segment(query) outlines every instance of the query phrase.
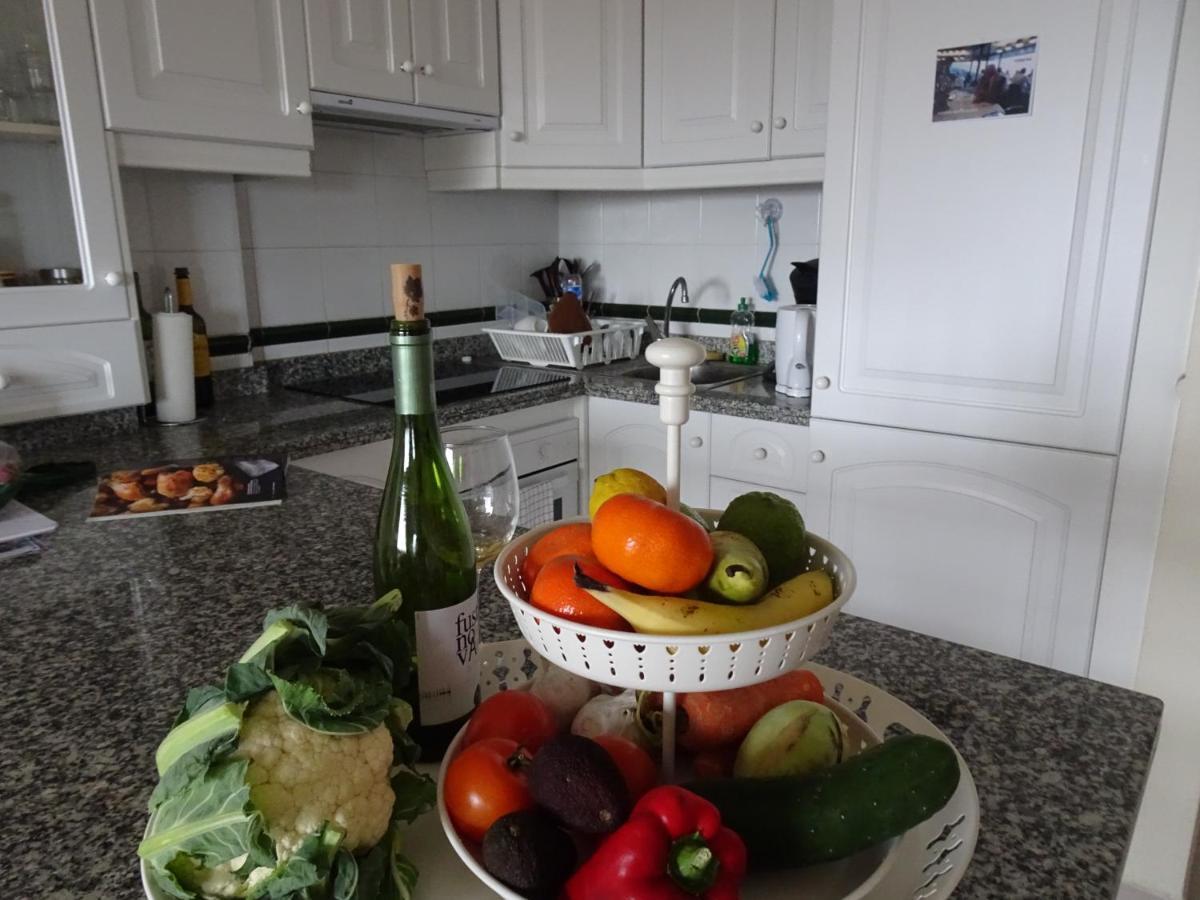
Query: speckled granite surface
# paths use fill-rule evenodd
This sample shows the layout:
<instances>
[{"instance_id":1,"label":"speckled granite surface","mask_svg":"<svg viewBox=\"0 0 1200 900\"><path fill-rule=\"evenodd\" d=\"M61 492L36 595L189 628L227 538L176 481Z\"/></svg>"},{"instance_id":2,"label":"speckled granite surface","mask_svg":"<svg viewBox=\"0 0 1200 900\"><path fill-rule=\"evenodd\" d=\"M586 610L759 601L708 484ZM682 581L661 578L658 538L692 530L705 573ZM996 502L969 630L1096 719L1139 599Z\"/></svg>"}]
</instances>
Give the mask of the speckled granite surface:
<instances>
[{"instance_id":1,"label":"speckled granite surface","mask_svg":"<svg viewBox=\"0 0 1200 900\"><path fill-rule=\"evenodd\" d=\"M288 499L281 507L87 525L90 488L61 490L32 504L62 523L43 556L2 564L4 639L0 657L0 847L0 897L137 898L139 894L135 847L144 822L144 804L154 782L152 755L187 687L210 680L257 634L264 611L278 604L310 600L331 604L366 601L370 592L369 552L379 494L369 488L293 468ZM844 615L820 661L866 679L915 706L951 737L971 766L982 799L983 827L976 855L956 896L976 900L1113 897L1157 732L1161 704L1152 698ZM493 588L483 592L483 636L488 641L516 636L509 613Z\"/></svg>"},{"instance_id":2,"label":"speckled granite surface","mask_svg":"<svg viewBox=\"0 0 1200 900\"><path fill-rule=\"evenodd\" d=\"M0 897L133 898L140 896L135 850L154 777L152 754L188 686L210 680L257 634L264 611L279 604L309 600L333 604L366 601L370 592L370 545L379 495L369 488L292 468L289 497L281 507L86 525L91 488L64 489L30 501L61 524L42 557L0 563L4 629L0 652L0 798ZM864 678L910 703L950 735L971 766L982 799L983 827L975 859L955 896L975 900L1113 897L1156 737L1162 704L1151 698L845 615L820 661ZM391 433L389 410L288 392L227 401L217 415L196 426L110 434L88 448L60 443L42 456L94 459L101 467L223 450L310 454L379 439ZM586 393L652 403L650 386L589 375L574 382L450 406L442 412L447 423ZM807 421L807 407L787 407L752 384L699 395L697 408L786 421ZM513 621L493 588L483 592L485 640L515 637Z\"/></svg>"}]
</instances>

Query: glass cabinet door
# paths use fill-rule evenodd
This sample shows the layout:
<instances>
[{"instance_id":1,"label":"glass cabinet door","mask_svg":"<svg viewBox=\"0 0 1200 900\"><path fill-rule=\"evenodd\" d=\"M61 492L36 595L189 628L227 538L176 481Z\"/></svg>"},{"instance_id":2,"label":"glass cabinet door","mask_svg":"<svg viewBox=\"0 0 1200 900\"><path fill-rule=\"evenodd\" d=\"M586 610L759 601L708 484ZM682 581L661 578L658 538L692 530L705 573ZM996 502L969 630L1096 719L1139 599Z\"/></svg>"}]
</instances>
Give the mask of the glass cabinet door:
<instances>
[{"instance_id":1,"label":"glass cabinet door","mask_svg":"<svg viewBox=\"0 0 1200 900\"><path fill-rule=\"evenodd\" d=\"M112 169L109 164L86 5L67 0L0 0L0 161L0 328L7 328L128 318L131 313L119 239Z\"/></svg>"}]
</instances>

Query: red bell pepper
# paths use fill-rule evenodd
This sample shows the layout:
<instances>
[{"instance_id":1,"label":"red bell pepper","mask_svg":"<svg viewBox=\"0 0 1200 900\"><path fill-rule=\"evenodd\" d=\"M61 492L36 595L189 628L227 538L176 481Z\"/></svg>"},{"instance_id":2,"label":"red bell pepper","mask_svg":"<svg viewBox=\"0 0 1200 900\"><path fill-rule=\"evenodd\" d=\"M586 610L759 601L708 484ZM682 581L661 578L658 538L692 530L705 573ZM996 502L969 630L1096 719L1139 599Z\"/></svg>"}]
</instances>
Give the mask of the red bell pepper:
<instances>
[{"instance_id":1,"label":"red bell pepper","mask_svg":"<svg viewBox=\"0 0 1200 900\"><path fill-rule=\"evenodd\" d=\"M675 786L661 786L648 791L635 806L627 822L605 840L566 884L563 896L570 900L738 900L738 887L746 872L746 849L741 839L730 829L722 827L719 812L713 804L691 792Z\"/></svg>"}]
</instances>

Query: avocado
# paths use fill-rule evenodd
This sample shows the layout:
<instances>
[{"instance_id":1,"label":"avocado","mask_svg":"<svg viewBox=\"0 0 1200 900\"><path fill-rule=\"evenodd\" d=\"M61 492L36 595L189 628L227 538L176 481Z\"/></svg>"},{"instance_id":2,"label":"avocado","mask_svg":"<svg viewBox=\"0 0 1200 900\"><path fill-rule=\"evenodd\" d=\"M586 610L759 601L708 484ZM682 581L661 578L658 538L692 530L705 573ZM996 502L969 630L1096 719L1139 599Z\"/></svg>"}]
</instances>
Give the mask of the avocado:
<instances>
[{"instance_id":1,"label":"avocado","mask_svg":"<svg viewBox=\"0 0 1200 900\"><path fill-rule=\"evenodd\" d=\"M569 734L558 736L545 743L534 757L528 773L528 782L532 798L567 828L586 834L604 834L612 832L624 822L631 810L631 800L627 786L619 770L605 749L593 740L576 735Z\"/></svg>"},{"instance_id":2,"label":"avocado","mask_svg":"<svg viewBox=\"0 0 1200 900\"><path fill-rule=\"evenodd\" d=\"M709 596L704 599L715 599L719 602L750 603L758 599L766 590L769 579L767 562L757 546L748 537L732 531L714 531L709 535L714 551L714 562L704 586Z\"/></svg>"},{"instance_id":3,"label":"avocado","mask_svg":"<svg viewBox=\"0 0 1200 900\"><path fill-rule=\"evenodd\" d=\"M806 571L809 563L807 536L803 518L794 504L785 498L771 492L760 491L744 494L734 499L720 517L717 530L736 532L746 537L758 547L766 561L772 587Z\"/></svg>"},{"instance_id":4,"label":"avocado","mask_svg":"<svg viewBox=\"0 0 1200 900\"><path fill-rule=\"evenodd\" d=\"M572 840L547 813L535 808L510 813L496 820L485 833L482 843L483 863L488 872L505 884L529 898L555 898L574 869L577 861L576 848Z\"/></svg>"}]
</instances>

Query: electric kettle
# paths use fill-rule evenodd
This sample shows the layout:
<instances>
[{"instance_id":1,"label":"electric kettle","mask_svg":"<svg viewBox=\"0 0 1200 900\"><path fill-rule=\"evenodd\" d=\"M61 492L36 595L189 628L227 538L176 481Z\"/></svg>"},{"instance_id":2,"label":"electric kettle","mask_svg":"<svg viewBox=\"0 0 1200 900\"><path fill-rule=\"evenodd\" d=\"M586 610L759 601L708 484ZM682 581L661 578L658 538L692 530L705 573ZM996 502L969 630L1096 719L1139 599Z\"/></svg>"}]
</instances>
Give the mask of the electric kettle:
<instances>
[{"instance_id":1,"label":"electric kettle","mask_svg":"<svg viewBox=\"0 0 1200 900\"><path fill-rule=\"evenodd\" d=\"M779 307L776 311L775 351L776 385L775 390L788 396L804 398L811 396L811 371L813 355L816 305L790 305Z\"/></svg>"}]
</instances>

